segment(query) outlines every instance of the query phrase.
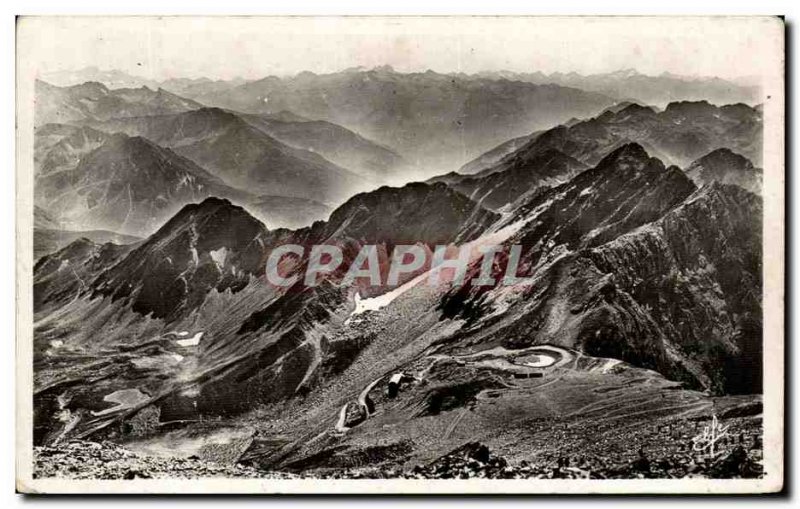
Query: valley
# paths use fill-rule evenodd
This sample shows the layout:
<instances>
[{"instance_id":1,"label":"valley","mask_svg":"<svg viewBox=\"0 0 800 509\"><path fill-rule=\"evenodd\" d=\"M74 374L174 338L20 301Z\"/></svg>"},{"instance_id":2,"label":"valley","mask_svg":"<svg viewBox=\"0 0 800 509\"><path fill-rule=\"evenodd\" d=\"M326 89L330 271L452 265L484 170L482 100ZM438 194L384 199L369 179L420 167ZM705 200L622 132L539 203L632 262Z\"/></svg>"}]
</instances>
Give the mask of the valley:
<instances>
[{"instance_id":1,"label":"valley","mask_svg":"<svg viewBox=\"0 0 800 509\"><path fill-rule=\"evenodd\" d=\"M35 476L85 479L227 477L265 478L404 478L604 479L762 477L763 362L762 257L763 114L760 105L709 102L703 95L748 99L754 90L672 77L494 75L403 73L384 67L248 81L175 80L119 89L95 81L58 86L39 81L34 151L33 379ZM694 445L717 418L728 431L713 455ZM270 254L285 246L297 246L296 254L277 260L275 271L301 275L285 286L270 280ZM465 251L463 285L452 268L439 272L432 260L437 252L453 258ZM422 252L424 260L405 271L395 269L400 247ZM314 246L326 246L341 259L321 270ZM671 101L651 91L653 80L683 94ZM643 95L621 101L618 83L627 80ZM349 269L367 257L379 281ZM130 87L130 75L90 73Z\"/></svg>"}]
</instances>

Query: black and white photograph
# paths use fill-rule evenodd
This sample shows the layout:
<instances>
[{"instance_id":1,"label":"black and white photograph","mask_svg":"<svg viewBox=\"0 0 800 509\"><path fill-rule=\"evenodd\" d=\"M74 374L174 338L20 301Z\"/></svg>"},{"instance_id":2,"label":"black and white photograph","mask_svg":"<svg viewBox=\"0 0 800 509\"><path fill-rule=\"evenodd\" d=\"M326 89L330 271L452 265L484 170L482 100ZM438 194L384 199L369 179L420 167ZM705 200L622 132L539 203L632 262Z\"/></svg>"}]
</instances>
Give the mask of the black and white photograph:
<instances>
[{"instance_id":1,"label":"black and white photograph","mask_svg":"<svg viewBox=\"0 0 800 509\"><path fill-rule=\"evenodd\" d=\"M22 16L17 19L17 490L27 493L769 493L783 489L784 264L784 20L775 16L563 17L508 16L360 17Z\"/></svg>"}]
</instances>

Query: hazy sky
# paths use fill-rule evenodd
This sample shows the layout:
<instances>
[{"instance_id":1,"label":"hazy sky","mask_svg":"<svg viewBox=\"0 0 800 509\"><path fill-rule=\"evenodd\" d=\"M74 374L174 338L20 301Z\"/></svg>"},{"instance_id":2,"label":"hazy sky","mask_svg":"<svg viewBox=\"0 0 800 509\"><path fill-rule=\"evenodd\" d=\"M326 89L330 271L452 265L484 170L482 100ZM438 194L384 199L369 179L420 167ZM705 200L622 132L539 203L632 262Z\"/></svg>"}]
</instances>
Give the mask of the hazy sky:
<instances>
[{"instance_id":1,"label":"hazy sky","mask_svg":"<svg viewBox=\"0 0 800 509\"><path fill-rule=\"evenodd\" d=\"M20 23L20 48L30 48L40 73L96 66L102 69L115 68L136 75L159 80L171 77L256 78L271 74L284 75L310 70L319 74L356 66L372 67L387 64L400 71L472 72L491 70L597 73L632 68L646 74L668 73L729 78L758 75L777 57L770 35L776 34L776 21L763 18L664 18L653 21L645 18L398 18L101 18L24 18Z\"/></svg>"}]
</instances>

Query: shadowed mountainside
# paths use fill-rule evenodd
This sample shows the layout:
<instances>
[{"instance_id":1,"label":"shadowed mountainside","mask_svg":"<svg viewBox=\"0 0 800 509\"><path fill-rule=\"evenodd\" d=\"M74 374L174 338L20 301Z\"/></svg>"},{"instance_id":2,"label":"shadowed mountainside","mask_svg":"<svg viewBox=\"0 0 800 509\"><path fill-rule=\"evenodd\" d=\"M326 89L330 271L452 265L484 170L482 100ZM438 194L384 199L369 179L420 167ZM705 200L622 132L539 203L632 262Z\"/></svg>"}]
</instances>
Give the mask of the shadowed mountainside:
<instances>
[{"instance_id":1,"label":"shadowed mountainside","mask_svg":"<svg viewBox=\"0 0 800 509\"><path fill-rule=\"evenodd\" d=\"M373 185L362 177L335 165L316 153L291 147L271 137L234 114L217 108L204 108L181 114L118 119L93 124L96 128L112 132L123 132L131 135L142 136L191 160L223 180L227 184L253 193L310 199L327 203L340 203L356 192L367 189Z\"/></svg>"},{"instance_id":2,"label":"shadowed mountainside","mask_svg":"<svg viewBox=\"0 0 800 509\"><path fill-rule=\"evenodd\" d=\"M657 112L653 108L631 103L621 109L611 108L594 118L556 127L543 132L531 134L528 142L521 146L514 143L497 147L492 154L482 156L464 166L461 172L471 174L483 171L500 171L506 164L506 159L549 149L556 149L589 165L594 165L616 148L630 142L637 142L666 163L684 167L700 157L716 149L728 148L757 162L762 160L762 117L760 109L741 104L716 106L705 101L669 103L664 111Z\"/></svg>"}]
</instances>

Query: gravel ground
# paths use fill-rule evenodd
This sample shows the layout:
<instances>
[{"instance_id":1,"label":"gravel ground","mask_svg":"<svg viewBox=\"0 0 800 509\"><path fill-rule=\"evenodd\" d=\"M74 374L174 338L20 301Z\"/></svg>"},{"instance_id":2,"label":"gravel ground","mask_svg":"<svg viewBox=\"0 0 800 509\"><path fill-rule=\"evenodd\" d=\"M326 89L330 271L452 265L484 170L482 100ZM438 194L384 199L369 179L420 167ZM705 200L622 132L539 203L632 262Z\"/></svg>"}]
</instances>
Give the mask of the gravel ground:
<instances>
[{"instance_id":1,"label":"gravel ground","mask_svg":"<svg viewBox=\"0 0 800 509\"><path fill-rule=\"evenodd\" d=\"M674 478L696 477L707 478L756 478L763 475L759 452L737 447L713 460L704 461L691 454L675 455L666 459L650 460L644 453L633 462L611 465L607 462L584 457L578 463L566 458L540 463L523 461L513 466L506 459L491 452L485 445L475 442L466 444L426 465L418 465L410 469L372 467L308 471L300 475L281 472L268 472L241 465L219 465L193 458L165 458L141 456L109 442L74 441L54 446L37 447L34 451L34 474L36 478L103 479L167 478L186 479L218 477L229 478L328 478L351 479L386 478L449 479L488 478L494 479L557 478L589 479Z\"/></svg>"},{"instance_id":2,"label":"gravel ground","mask_svg":"<svg viewBox=\"0 0 800 509\"><path fill-rule=\"evenodd\" d=\"M625 479L648 478L757 478L763 475L758 453L744 451L743 447L737 447L730 452L711 461L703 461L689 454L653 461L642 455L635 461L610 466L604 461L594 461L590 458L584 458L577 464L570 464L569 458L559 458L556 462L538 463L523 461L516 465L509 464L504 457L495 455L484 445L473 441L426 465L415 466L412 470L364 468L322 473L318 477L341 478L384 478L451 479L485 478L494 479Z\"/></svg>"},{"instance_id":3,"label":"gravel ground","mask_svg":"<svg viewBox=\"0 0 800 509\"><path fill-rule=\"evenodd\" d=\"M148 478L160 478L183 479L218 477L233 478L291 478L296 476L284 473L266 472L240 465L220 465L193 458L164 458L139 455L109 442L100 443L84 441L73 441L53 446L35 447L34 452L34 478L98 479L102 480Z\"/></svg>"}]
</instances>

